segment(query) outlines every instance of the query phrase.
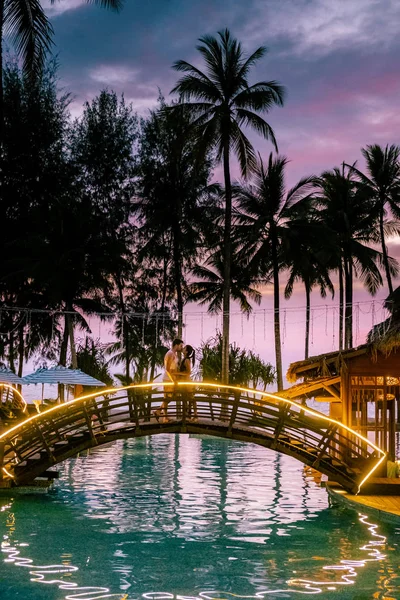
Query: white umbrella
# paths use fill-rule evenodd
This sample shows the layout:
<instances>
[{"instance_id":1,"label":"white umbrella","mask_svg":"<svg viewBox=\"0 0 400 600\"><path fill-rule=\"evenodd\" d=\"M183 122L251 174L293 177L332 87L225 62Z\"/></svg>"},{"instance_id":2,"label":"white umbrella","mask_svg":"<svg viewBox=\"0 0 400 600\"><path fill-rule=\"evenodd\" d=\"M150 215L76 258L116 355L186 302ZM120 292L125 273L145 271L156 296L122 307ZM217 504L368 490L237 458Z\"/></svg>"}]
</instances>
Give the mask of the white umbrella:
<instances>
[{"instance_id":1,"label":"white umbrella","mask_svg":"<svg viewBox=\"0 0 400 600\"><path fill-rule=\"evenodd\" d=\"M18 376L10 369L6 367L0 367L0 383L5 383L13 385L22 384L24 383L23 379Z\"/></svg>"},{"instance_id":2,"label":"white umbrella","mask_svg":"<svg viewBox=\"0 0 400 600\"><path fill-rule=\"evenodd\" d=\"M48 369L44 367L40 368L33 373L26 376L22 379L22 384L36 384L40 383L45 384L62 384L71 385L94 386L105 386L106 384L83 372L79 369L69 369L63 366L56 366Z\"/></svg>"}]
</instances>

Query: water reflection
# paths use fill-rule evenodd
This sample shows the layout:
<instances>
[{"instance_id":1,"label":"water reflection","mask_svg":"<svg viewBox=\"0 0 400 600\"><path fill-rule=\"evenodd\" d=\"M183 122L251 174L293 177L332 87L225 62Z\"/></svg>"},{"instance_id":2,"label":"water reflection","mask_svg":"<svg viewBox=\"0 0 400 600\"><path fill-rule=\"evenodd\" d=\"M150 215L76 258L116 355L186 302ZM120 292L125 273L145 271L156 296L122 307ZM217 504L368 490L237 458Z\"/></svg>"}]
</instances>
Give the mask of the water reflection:
<instances>
[{"instance_id":1,"label":"water reflection","mask_svg":"<svg viewBox=\"0 0 400 600\"><path fill-rule=\"evenodd\" d=\"M115 599L124 600L128 597L119 593L113 595L107 587L80 586L75 582L65 580L70 576L78 571L78 567L71 564L69 559L71 555L65 553L63 562L60 564L55 564L41 565L35 564L34 560L25 556L29 544L23 542L13 541L16 530L16 521L14 513L12 511L12 503L2 506L1 510L7 511L7 519L5 524L8 532L3 535L1 546L1 551L5 556L4 563L12 564L18 567L23 567L29 569L30 582L54 586L63 591L68 590L67 594L64 596L65 600L88 600ZM54 578L54 575L60 576L60 578Z\"/></svg>"},{"instance_id":2,"label":"water reflection","mask_svg":"<svg viewBox=\"0 0 400 600\"><path fill-rule=\"evenodd\" d=\"M57 494L46 498L19 498L1 507L0 526L4 530L2 548L7 574L8 590L23 588L27 600L39 598L35 589L40 583L46 591L39 599L60 600L60 589L65 599L146 598L157 600L172 598L230 598L290 597L307 594L344 599L388 599L399 597L395 558L398 547L396 532L388 526L378 527L362 515L358 519L355 512L329 509L326 491L319 488L296 461L259 447L209 438L161 435L118 443L67 463L62 468Z\"/></svg>"}]
</instances>

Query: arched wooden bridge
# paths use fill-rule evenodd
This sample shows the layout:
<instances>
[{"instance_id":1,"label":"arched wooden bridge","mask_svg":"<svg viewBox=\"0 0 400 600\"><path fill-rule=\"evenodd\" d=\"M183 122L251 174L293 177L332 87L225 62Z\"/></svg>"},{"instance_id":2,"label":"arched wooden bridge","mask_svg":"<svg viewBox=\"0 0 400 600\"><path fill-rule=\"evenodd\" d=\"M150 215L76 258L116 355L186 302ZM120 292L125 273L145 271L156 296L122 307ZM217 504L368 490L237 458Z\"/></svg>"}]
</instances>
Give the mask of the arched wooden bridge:
<instances>
[{"instance_id":1,"label":"arched wooden bridge","mask_svg":"<svg viewBox=\"0 0 400 600\"><path fill-rule=\"evenodd\" d=\"M385 458L385 453L358 433L320 413L273 394L238 387L207 383L181 382L177 384L148 383L104 390L53 407L22 422L0 434L0 476L3 485L26 485L55 465L87 449L119 439L166 433L197 433L233 439L257 444L291 456L325 474L352 493L358 493L361 486ZM160 407L168 391L168 422L160 413ZM195 406L197 410L197 418L193 417Z\"/></svg>"}]
</instances>

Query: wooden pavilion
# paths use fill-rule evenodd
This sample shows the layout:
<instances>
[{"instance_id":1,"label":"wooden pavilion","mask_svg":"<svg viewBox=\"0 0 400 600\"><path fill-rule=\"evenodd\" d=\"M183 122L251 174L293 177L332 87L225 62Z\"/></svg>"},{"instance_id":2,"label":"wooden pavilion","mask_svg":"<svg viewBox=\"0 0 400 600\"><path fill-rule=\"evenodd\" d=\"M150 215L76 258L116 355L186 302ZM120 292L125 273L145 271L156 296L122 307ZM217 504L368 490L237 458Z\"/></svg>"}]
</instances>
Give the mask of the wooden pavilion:
<instances>
[{"instance_id":1,"label":"wooden pavilion","mask_svg":"<svg viewBox=\"0 0 400 600\"><path fill-rule=\"evenodd\" d=\"M387 452L392 459L399 458L396 454L396 430L400 421L400 341L394 344L392 335L389 354L384 352L385 348L380 339L380 350L375 343L366 344L352 349L311 357L291 364L287 374L288 381L295 382L300 379L304 380L280 394L289 399L301 398L304 402L308 398L314 398L318 401L330 402L330 416L355 429Z\"/></svg>"}]
</instances>

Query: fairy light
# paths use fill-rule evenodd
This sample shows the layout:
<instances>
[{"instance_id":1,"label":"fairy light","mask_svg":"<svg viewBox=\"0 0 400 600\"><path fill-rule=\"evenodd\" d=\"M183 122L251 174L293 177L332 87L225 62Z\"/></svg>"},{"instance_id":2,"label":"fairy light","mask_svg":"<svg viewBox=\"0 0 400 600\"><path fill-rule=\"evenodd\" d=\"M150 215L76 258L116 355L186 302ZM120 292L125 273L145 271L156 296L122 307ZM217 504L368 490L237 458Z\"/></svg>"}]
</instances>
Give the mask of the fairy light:
<instances>
[{"instance_id":1,"label":"fairy light","mask_svg":"<svg viewBox=\"0 0 400 600\"><path fill-rule=\"evenodd\" d=\"M11 473L10 474L4 466L2 469L2 470L6 475L7 476L12 479L14 479L14 477Z\"/></svg>"},{"instance_id":2,"label":"fairy light","mask_svg":"<svg viewBox=\"0 0 400 600\"><path fill-rule=\"evenodd\" d=\"M17 395L23 403L24 406L23 407L22 412L25 412L27 408L27 404L23 396L19 391L19 390L14 387L14 386L4 383L0 383L0 387L8 389Z\"/></svg>"},{"instance_id":3,"label":"fairy light","mask_svg":"<svg viewBox=\"0 0 400 600\"><path fill-rule=\"evenodd\" d=\"M311 415L329 423L334 424L365 443L379 453L381 456L380 460L370 470L358 486L357 494L360 492L361 488L388 455L380 448L361 434L339 421L277 394L273 394L259 390L245 387L211 382L201 382L197 385L202 388L219 389L237 391L246 394L256 394L264 398L277 402L281 402L299 409L304 413ZM115 388L108 388L100 393L94 392L71 400L61 405L57 405L30 417L1 434L0 439L4 439L17 430L23 427L28 423L43 416L47 415L55 411L61 411L66 407L96 397L133 389L145 389L173 387L183 387L196 385L196 382L191 381L183 382L156 382L137 384Z\"/></svg>"}]
</instances>

